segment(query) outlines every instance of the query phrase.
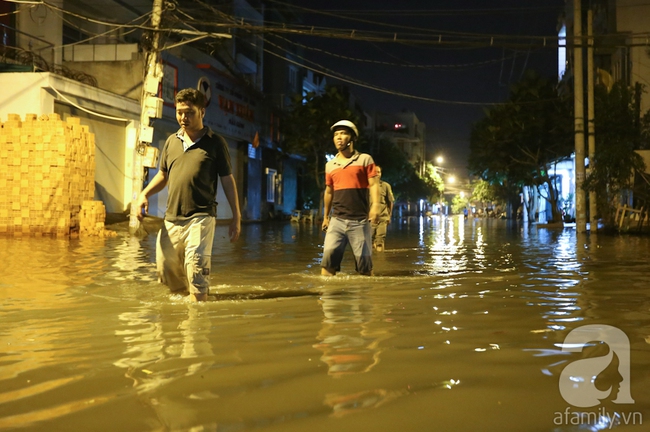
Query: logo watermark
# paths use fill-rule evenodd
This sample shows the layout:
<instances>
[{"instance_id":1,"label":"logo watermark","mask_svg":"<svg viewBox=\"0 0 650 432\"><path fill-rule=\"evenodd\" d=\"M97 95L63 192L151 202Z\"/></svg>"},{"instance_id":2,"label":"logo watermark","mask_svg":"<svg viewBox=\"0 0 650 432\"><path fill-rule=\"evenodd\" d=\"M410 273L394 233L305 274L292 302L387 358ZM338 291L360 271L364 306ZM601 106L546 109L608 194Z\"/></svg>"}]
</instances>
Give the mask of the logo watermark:
<instances>
[{"instance_id":1,"label":"logo watermark","mask_svg":"<svg viewBox=\"0 0 650 432\"><path fill-rule=\"evenodd\" d=\"M631 425L643 425L642 413L638 412L626 412L608 411L604 408L600 408L596 411L590 412L574 411L568 406L564 412L555 412L554 415L553 423L558 426L562 425L566 426L571 425L577 426L584 425L593 425L599 428L597 430L610 429L616 426Z\"/></svg>"},{"instance_id":2,"label":"logo watermark","mask_svg":"<svg viewBox=\"0 0 650 432\"><path fill-rule=\"evenodd\" d=\"M559 390L564 400L573 407L582 408L596 407L607 401L616 404L631 404L635 402L631 395L630 382L630 345L628 336L618 328L606 325L585 325L572 330L566 337L561 347L563 352L581 352L584 358L571 362L561 372L559 380ZM597 425L600 429L611 428L620 425L638 425L643 424L642 412L607 411L605 407L598 408L594 411L580 411L568 406L564 411L554 413L554 425ZM586 348L604 348L605 343L608 348L607 353L600 356L593 355Z\"/></svg>"},{"instance_id":3,"label":"logo watermark","mask_svg":"<svg viewBox=\"0 0 650 432\"><path fill-rule=\"evenodd\" d=\"M577 360L571 363L564 368L560 376L559 385L560 393L566 402L577 407L593 407L599 405L603 399L607 399L615 388L614 384L607 390L598 390L595 385L596 377L612 364L615 353L618 360L618 372L620 380L616 397L612 402L619 404L634 404L630 391L630 346L628 337L621 329L606 325L585 325L572 330L566 337L562 346L562 352L581 352L589 342L598 341L606 343L609 347L609 351L605 356Z\"/></svg>"}]
</instances>

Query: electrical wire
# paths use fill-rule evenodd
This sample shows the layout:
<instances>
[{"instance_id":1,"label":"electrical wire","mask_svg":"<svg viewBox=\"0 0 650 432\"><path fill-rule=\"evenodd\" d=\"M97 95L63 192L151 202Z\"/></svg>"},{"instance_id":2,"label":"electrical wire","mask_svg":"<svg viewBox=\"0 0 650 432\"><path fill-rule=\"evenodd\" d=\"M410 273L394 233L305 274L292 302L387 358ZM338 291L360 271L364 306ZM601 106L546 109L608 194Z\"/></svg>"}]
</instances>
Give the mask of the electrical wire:
<instances>
[{"instance_id":1,"label":"electrical wire","mask_svg":"<svg viewBox=\"0 0 650 432\"><path fill-rule=\"evenodd\" d=\"M0 14L0 17L3 17L13 15L19 14L22 11L20 9L10 12Z\"/></svg>"},{"instance_id":2,"label":"electrical wire","mask_svg":"<svg viewBox=\"0 0 650 432\"><path fill-rule=\"evenodd\" d=\"M455 70L462 69L470 69L487 65L501 62L505 60L515 59L519 56L518 54L484 61L458 64L426 64L422 65L410 63L396 63L378 60L360 58L347 56L335 53L322 49L306 45L292 41L279 35L273 35L276 37L281 39L286 42L303 49L318 52L336 58L363 63L369 63L387 66L391 66L418 69L451 69ZM387 53L388 56L393 54Z\"/></svg>"},{"instance_id":3,"label":"electrical wire","mask_svg":"<svg viewBox=\"0 0 650 432\"><path fill-rule=\"evenodd\" d=\"M131 23L139 20L149 16L153 12L150 12L138 17L126 24L121 25L106 31L102 33L97 33L85 39L80 40L72 43L52 46L55 48L67 47L87 43L95 39L108 35L112 33L117 32L126 28L130 29L122 34L124 35L129 34L139 30L131 27ZM85 31L85 29L80 28L75 24L65 18L65 17L57 11L52 12L57 15L64 22L65 22L74 28L81 31Z\"/></svg>"},{"instance_id":4,"label":"electrical wire","mask_svg":"<svg viewBox=\"0 0 650 432\"><path fill-rule=\"evenodd\" d=\"M8 3L26 4L37 5L43 4L43 2L41 1L37 1L19 0L4 0Z\"/></svg>"},{"instance_id":5,"label":"electrical wire","mask_svg":"<svg viewBox=\"0 0 650 432\"><path fill-rule=\"evenodd\" d=\"M77 104L66 97L60 92L55 88L53 86L49 86L56 94L68 103L76 108L81 110L92 115L103 118L116 121L130 122L134 120L130 119L105 115L85 108Z\"/></svg>"},{"instance_id":6,"label":"electrical wire","mask_svg":"<svg viewBox=\"0 0 650 432\"><path fill-rule=\"evenodd\" d=\"M321 10L317 10L293 5L277 0L267 0L272 3L295 7L296 8L314 13L330 16L346 20L350 20L368 24L373 24L390 28L406 29L411 30L418 30L425 33L444 34L451 35L478 36L501 37L506 35L491 35L476 33L464 32L448 31L410 26L411 25L402 25L379 22L365 19L349 18L342 15Z\"/></svg>"},{"instance_id":7,"label":"electrical wire","mask_svg":"<svg viewBox=\"0 0 650 432\"><path fill-rule=\"evenodd\" d=\"M234 21L229 24L217 23L213 21L197 20L197 24L208 27L212 25L244 30L254 33L269 34L273 33L300 36L306 36L345 40L407 44L415 46L451 46L457 48L504 48L525 50L536 48L556 49L562 45L559 41L574 40L574 36L561 36L555 35L543 36L525 35L481 34L454 32L443 32L423 35L418 33L393 33L374 31L361 31L354 29L320 28L297 25L289 27L285 24L273 26L267 25L256 25L240 20ZM650 37L650 32L631 33L629 36ZM647 43L632 44L627 43L613 46L648 46ZM602 34L596 38L605 39L613 34ZM589 39L585 36L579 39L584 42Z\"/></svg>"},{"instance_id":8,"label":"electrical wire","mask_svg":"<svg viewBox=\"0 0 650 432\"><path fill-rule=\"evenodd\" d=\"M355 79L330 70L323 66L315 63L293 53L292 55L304 61L317 65L320 69L298 62L264 48L264 51L271 55L282 59L287 62L328 77L333 78L346 83L392 95L413 99L444 104L478 106L486 106L501 105L504 103L484 102L475 102L453 101L426 97L399 92L370 84ZM282 49L282 48L272 43L267 41L270 44Z\"/></svg>"}]
</instances>

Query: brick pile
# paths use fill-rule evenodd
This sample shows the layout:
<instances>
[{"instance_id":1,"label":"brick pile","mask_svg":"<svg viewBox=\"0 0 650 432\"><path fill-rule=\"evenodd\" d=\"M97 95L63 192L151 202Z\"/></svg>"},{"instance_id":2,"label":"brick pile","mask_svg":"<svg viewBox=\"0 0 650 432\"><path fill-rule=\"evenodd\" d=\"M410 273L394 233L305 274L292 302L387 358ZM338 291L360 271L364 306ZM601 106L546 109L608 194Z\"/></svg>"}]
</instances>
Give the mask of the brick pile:
<instances>
[{"instance_id":1,"label":"brick pile","mask_svg":"<svg viewBox=\"0 0 650 432\"><path fill-rule=\"evenodd\" d=\"M95 160L95 147L94 134L90 133L88 127L80 124L80 119L72 117L63 122L58 114L41 115L28 114L23 122L17 114L9 114L6 122L1 124L0 131L0 236L68 236L79 231L81 207L84 201L92 201L94 194Z\"/></svg>"},{"instance_id":2,"label":"brick pile","mask_svg":"<svg viewBox=\"0 0 650 432\"><path fill-rule=\"evenodd\" d=\"M88 236L111 237L116 236L116 233L105 229L106 212L104 204L100 201L83 201L79 215L79 234L82 236Z\"/></svg>"}]
</instances>

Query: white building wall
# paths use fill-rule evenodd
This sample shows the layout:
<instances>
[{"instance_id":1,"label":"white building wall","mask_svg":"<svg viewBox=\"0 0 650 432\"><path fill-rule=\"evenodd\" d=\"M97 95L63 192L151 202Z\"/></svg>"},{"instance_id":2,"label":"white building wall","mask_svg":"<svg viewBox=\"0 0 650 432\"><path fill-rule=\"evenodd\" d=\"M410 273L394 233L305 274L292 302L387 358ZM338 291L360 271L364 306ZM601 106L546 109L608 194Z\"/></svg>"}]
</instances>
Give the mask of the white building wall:
<instances>
[{"instance_id":1,"label":"white building wall","mask_svg":"<svg viewBox=\"0 0 650 432\"><path fill-rule=\"evenodd\" d=\"M10 114L19 114L23 120L27 114L35 114L39 115L57 113L64 119L70 115L81 117L81 124L89 127L90 132L95 133L96 151L96 199L101 199L106 206L108 212L123 212L131 199L132 188L131 181L134 143L127 140L134 137L132 131L139 118L139 105L135 101L49 73L0 73L0 88L8 89L0 98L0 117L3 121Z\"/></svg>"}]
</instances>

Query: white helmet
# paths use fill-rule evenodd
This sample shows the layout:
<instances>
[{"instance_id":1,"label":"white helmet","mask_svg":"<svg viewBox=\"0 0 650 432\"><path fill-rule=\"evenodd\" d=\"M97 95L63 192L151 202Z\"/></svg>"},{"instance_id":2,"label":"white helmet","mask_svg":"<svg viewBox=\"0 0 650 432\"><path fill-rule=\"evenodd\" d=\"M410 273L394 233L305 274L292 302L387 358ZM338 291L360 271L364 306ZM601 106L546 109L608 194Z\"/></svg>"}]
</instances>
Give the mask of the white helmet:
<instances>
[{"instance_id":1,"label":"white helmet","mask_svg":"<svg viewBox=\"0 0 650 432\"><path fill-rule=\"evenodd\" d=\"M358 130L355 124L352 122L348 120L341 120L332 125L330 129L333 131L338 127L345 127L350 129L354 132L355 136L355 138L359 136Z\"/></svg>"}]
</instances>

